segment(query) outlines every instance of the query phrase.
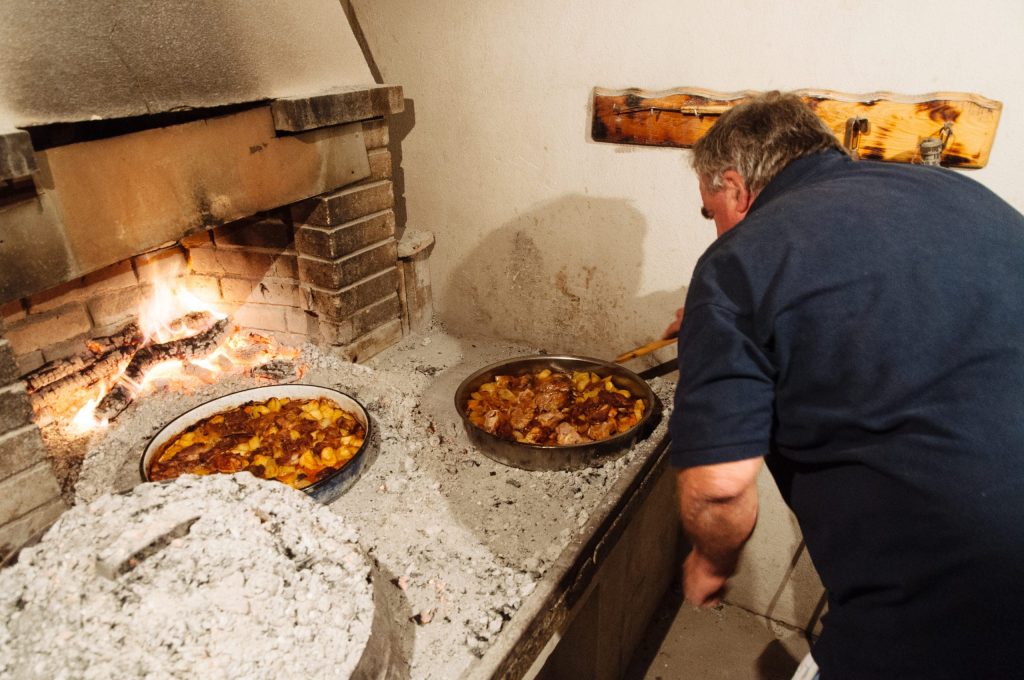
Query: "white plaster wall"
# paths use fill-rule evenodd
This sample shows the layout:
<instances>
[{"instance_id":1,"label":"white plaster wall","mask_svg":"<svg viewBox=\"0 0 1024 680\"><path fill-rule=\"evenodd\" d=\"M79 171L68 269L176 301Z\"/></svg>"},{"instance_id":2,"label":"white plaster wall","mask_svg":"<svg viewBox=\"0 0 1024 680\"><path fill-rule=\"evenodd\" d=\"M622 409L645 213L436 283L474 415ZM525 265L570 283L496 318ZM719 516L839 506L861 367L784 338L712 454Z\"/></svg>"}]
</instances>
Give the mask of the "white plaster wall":
<instances>
[{"instance_id":1,"label":"white plaster wall","mask_svg":"<svg viewBox=\"0 0 1024 680\"><path fill-rule=\"evenodd\" d=\"M373 78L338 0L219 0L208 2L180 0L34 0L30 2L5 2L0 10L0 119L6 127L127 116L320 92L333 86L372 83Z\"/></svg>"},{"instance_id":2,"label":"white plaster wall","mask_svg":"<svg viewBox=\"0 0 1024 680\"><path fill-rule=\"evenodd\" d=\"M698 85L716 90L824 88L854 93L882 90L915 95L938 90L971 91L1004 102L1005 108L988 168L969 173L1024 209L1024 183L1016 150L1024 147L1024 76L1018 44L1024 25L1024 3L1012 0L965 3L952 0L822 0L744 0L722 3L664 0L613 1L521 0L517 2L352 0L356 16L384 82L402 84L407 100L408 134L400 140L408 225L435 231L438 243L431 260L437 314L455 329L478 328L536 342L548 349L610 356L658 336L670 319L698 256L713 238L713 228L699 217L699 202L686 151L600 144L589 141L589 102L593 86L657 89Z\"/></svg>"},{"instance_id":3,"label":"white plaster wall","mask_svg":"<svg viewBox=\"0 0 1024 680\"><path fill-rule=\"evenodd\" d=\"M520 0L516 2L469 1L352 0L357 19L384 82L402 84L407 101L405 117L397 121L408 226L435 231L437 242L430 261L437 315L458 333L477 330L534 342L547 349L609 357L658 336L679 306L695 261L714 237L712 225L701 219L697 191L685 151L593 143L589 138L592 87L663 89L695 85L722 91L815 88L861 93L885 90L911 95L943 90L975 92L1005 104L988 168L966 172L1024 210L1024 174L1018 152L1024 148L1024 75L1019 44L1024 31L1024 4L1016 0L983 0L971 3L949 0L738 0L716 3L681 0ZM733 602L802 627L816 628L820 589L794 520L766 478L761 518L729 597Z\"/></svg>"}]
</instances>

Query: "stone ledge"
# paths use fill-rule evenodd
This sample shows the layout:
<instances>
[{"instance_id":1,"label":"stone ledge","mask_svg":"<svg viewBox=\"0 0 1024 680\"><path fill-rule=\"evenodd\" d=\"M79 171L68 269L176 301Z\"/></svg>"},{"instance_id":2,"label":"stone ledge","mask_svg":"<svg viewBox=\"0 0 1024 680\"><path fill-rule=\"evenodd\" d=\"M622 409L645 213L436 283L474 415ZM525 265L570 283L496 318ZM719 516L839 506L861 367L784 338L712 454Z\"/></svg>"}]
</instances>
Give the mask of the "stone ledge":
<instances>
[{"instance_id":1,"label":"stone ledge","mask_svg":"<svg viewBox=\"0 0 1024 680\"><path fill-rule=\"evenodd\" d=\"M5 180L28 176L35 172L38 168L30 136L27 132L20 130L0 130L0 180Z\"/></svg>"},{"instance_id":2,"label":"stone ledge","mask_svg":"<svg viewBox=\"0 0 1024 680\"><path fill-rule=\"evenodd\" d=\"M360 121L404 111L402 86L379 84L369 86L343 87L333 91L310 96L285 98L274 100L271 106L276 131L299 132L324 127Z\"/></svg>"},{"instance_id":3,"label":"stone ledge","mask_svg":"<svg viewBox=\"0 0 1024 680\"><path fill-rule=\"evenodd\" d=\"M425 251L425 256L429 256L431 250L435 242L435 238L433 232L413 229L406 229L399 241L397 254L399 259L404 260L414 259L416 256Z\"/></svg>"}]
</instances>

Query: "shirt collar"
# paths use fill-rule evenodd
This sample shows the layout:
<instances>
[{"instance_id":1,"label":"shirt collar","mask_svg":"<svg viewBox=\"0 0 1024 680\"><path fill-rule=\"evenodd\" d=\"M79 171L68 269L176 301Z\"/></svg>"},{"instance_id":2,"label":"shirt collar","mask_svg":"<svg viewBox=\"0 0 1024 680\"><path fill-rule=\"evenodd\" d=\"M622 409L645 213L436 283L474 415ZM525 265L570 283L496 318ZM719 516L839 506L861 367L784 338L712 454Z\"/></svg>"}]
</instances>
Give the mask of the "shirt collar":
<instances>
[{"instance_id":1,"label":"shirt collar","mask_svg":"<svg viewBox=\"0 0 1024 680\"><path fill-rule=\"evenodd\" d=\"M807 184L820 178L821 175L853 161L849 156L833 149L829 149L794 160L784 167L757 196L750 209L751 214L780 195L788 191Z\"/></svg>"}]
</instances>

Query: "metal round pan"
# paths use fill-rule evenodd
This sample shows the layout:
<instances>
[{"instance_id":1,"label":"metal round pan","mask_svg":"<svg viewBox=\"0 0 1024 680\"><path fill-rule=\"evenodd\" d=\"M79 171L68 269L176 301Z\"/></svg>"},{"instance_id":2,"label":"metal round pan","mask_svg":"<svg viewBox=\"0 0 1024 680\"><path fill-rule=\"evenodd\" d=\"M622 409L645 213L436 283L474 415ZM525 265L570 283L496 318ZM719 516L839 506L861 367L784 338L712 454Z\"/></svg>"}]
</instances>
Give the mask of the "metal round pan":
<instances>
[{"instance_id":1,"label":"metal round pan","mask_svg":"<svg viewBox=\"0 0 1024 680\"><path fill-rule=\"evenodd\" d=\"M572 470L599 465L620 455L635 443L648 435L656 426L661 414L661 403L649 385L633 372L617 364L593 358L569 355L537 355L508 359L481 368L462 381L455 393L455 405L470 440L485 455L503 464L529 470ZM591 371L602 376L613 376L617 384L644 400L645 412L639 423L629 430L605 440L569 446L537 445L506 440L477 427L467 417L467 403L472 393L498 375L518 375L539 371L546 368L556 372Z\"/></svg>"},{"instance_id":2,"label":"metal round pan","mask_svg":"<svg viewBox=\"0 0 1024 680\"><path fill-rule=\"evenodd\" d=\"M140 460L140 473L143 481L150 481L149 474L150 461L164 443L193 425L217 413L254 401L260 402L276 397L286 397L292 399L312 399L325 398L335 402L343 409L353 415L365 428L365 437L362 445L353 457L345 466L301 490L320 502L327 504L336 499L354 483L364 464L365 454L371 440L371 424L367 411L355 398L334 389L302 384L289 384L255 388L238 391L204 403L182 414L159 431L148 444Z\"/></svg>"}]
</instances>

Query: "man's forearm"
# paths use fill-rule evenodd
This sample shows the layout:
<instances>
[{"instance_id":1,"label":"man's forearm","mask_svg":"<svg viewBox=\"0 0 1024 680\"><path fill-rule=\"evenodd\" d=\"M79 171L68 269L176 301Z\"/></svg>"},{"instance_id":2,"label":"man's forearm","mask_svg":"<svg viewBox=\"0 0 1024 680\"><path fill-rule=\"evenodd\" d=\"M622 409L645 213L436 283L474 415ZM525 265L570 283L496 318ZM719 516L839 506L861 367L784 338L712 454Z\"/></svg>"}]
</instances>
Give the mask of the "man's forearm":
<instances>
[{"instance_id":1,"label":"man's forearm","mask_svg":"<svg viewBox=\"0 0 1024 680\"><path fill-rule=\"evenodd\" d=\"M752 532L756 522L758 503L756 479L762 460L758 458L716 465L703 466L681 470L677 479L683 528L692 545L718 576L727 577L733 573L740 551Z\"/></svg>"}]
</instances>

